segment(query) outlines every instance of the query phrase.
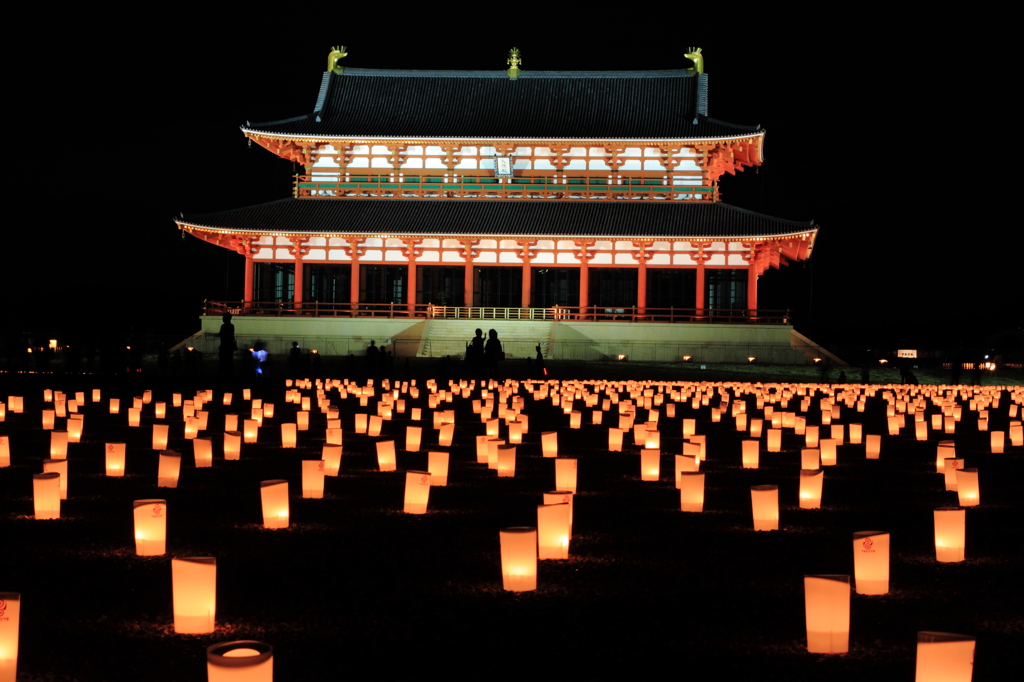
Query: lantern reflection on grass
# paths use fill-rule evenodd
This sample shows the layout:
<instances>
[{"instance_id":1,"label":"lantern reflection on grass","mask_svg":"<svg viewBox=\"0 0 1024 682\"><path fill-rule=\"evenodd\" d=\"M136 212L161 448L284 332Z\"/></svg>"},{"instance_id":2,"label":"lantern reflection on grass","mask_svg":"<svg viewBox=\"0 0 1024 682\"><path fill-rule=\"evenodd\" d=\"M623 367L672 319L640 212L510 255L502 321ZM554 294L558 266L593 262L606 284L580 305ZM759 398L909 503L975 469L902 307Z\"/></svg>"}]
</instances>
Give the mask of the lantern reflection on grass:
<instances>
[{"instance_id":1,"label":"lantern reflection on grass","mask_svg":"<svg viewBox=\"0 0 1024 682\"><path fill-rule=\"evenodd\" d=\"M20 593L6 592L0 592L0 682L12 682L16 681L19 647L20 611Z\"/></svg>"},{"instance_id":2,"label":"lantern reflection on grass","mask_svg":"<svg viewBox=\"0 0 1024 682\"><path fill-rule=\"evenodd\" d=\"M847 653L849 647L850 601L850 577L846 575L804 575L807 648L810 653L835 654Z\"/></svg>"},{"instance_id":3,"label":"lantern reflection on grass","mask_svg":"<svg viewBox=\"0 0 1024 682\"><path fill-rule=\"evenodd\" d=\"M965 510L958 507L946 507L934 509L934 526L936 557L937 561L945 563L963 561L965 556Z\"/></svg>"},{"instance_id":4,"label":"lantern reflection on grass","mask_svg":"<svg viewBox=\"0 0 1024 682\"><path fill-rule=\"evenodd\" d=\"M861 531L853 533L854 574L856 593L864 595L883 595L889 592L890 541L890 533L881 531Z\"/></svg>"},{"instance_id":5,"label":"lantern reflection on grass","mask_svg":"<svg viewBox=\"0 0 1024 682\"><path fill-rule=\"evenodd\" d=\"M280 529L289 527L289 516L288 481L281 479L261 481L260 486L264 528L271 529Z\"/></svg>"},{"instance_id":6,"label":"lantern reflection on grass","mask_svg":"<svg viewBox=\"0 0 1024 682\"><path fill-rule=\"evenodd\" d=\"M134 527L136 551L137 556L159 556L165 554L166 548L166 500L159 499L134 500Z\"/></svg>"},{"instance_id":7,"label":"lantern reflection on grass","mask_svg":"<svg viewBox=\"0 0 1024 682\"><path fill-rule=\"evenodd\" d=\"M206 634L214 632L216 608L216 560L212 557L189 557L187 558L173 558L171 562L174 627L176 634Z\"/></svg>"},{"instance_id":8,"label":"lantern reflection on grass","mask_svg":"<svg viewBox=\"0 0 1024 682\"><path fill-rule=\"evenodd\" d=\"M500 530L501 565L504 591L529 591L536 590L537 584L537 529L530 527L513 527Z\"/></svg>"},{"instance_id":9,"label":"lantern reflection on grass","mask_svg":"<svg viewBox=\"0 0 1024 682\"><path fill-rule=\"evenodd\" d=\"M920 631L918 635L915 682L971 682L974 670L975 638L971 636L944 632Z\"/></svg>"}]
</instances>

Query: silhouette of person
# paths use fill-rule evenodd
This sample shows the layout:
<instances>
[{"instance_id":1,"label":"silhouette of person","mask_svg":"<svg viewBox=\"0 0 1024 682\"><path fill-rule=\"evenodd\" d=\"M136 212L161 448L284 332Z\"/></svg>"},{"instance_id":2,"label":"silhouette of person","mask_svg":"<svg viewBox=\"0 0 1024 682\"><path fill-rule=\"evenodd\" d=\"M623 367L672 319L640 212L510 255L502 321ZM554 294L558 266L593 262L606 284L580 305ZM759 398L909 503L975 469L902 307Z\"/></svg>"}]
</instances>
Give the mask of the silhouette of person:
<instances>
[{"instance_id":1,"label":"silhouette of person","mask_svg":"<svg viewBox=\"0 0 1024 682\"><path fill-rule=\"evenodd\" d=\"M222 324L218 335L220 340L219 345L219 366L220 374L223 379L231 379L233 372L233 355L237 350L234 326L231 322L232 315L226 312L222 317Z\"/></svg>"},{"instance_id":2,"label":"silhouette of person","mask_svg":"<svg viewBox=\"0 0 1024 682\"><path fill-rule=\"evenodd\" d=\"M498 339L498 333L493 328L488 331L488 339L485 346L484 353L484 359L488 376L494 378L497 372L497 363L505 358L501 343Z\"/></svg>"},{"instance_id":3,"label":"silhouette of person","mask_svg":"<svg viewBox=\"0 0 1024 682\"><path fill-rule=\"evenodd\" d=\"M483 360L485 343L484 341L482 329L476 328L475 335L467 346L466 358L468 371L470 375L475 377L480 375L480 371Z\"/></svg>"}]
</instances>

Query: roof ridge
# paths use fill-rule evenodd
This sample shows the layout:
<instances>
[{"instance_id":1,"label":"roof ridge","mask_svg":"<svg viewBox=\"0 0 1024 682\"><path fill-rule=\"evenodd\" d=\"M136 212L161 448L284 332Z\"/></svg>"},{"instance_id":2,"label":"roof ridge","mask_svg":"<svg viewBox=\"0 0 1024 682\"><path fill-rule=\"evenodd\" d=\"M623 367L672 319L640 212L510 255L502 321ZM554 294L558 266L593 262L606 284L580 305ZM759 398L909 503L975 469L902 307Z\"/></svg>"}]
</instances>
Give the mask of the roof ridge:
<instances>
[{"instance_id":1,"label":"roof ridge","mask_svg":"<svg viewBox=\"0 0 1024 682\"><path fill-rule=\"evenodd\" d=\"M502 70L435 70L355 68L347 67L343 74L337 74L340 78L351 77L406 77L461 78L490 78L510 80L506 72ZM695 77L695 72L684 69L669 69L667 70L652 70L566 71L562 70L542 71L522 71L518 78L534 79L543 78L672 78Z\"/></svg>"}]
</instances>

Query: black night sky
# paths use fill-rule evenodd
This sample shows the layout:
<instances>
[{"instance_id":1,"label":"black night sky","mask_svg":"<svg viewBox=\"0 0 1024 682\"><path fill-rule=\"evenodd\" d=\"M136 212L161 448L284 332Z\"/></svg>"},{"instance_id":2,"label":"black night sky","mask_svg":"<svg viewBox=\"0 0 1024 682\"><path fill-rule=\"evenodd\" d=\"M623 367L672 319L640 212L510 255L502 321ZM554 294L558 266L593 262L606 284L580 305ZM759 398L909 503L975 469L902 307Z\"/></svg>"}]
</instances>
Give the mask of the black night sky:
<instances>
[{"instance_id":1,"label":"black night sky","mask_svg":"<svg viewBox=\"0 0 1024 682\"><path fill-rule=\"evenodd\" d=\"M1021 325L1020 228L1011 193L1000 191L1014 171L1011 141L994 134L1002 105L994 71L981 68L997 48L977 45L961 60L956 32L930 32L926 39L908 24L833 23L824 33L811 28L812 18L734 19L735 25L654 14L633 26L616 14L579 20L541 19L522 7L494 23L457 20L390 23L399 16L323 15L288 22L252 17L171 16L127 30L93 32L58 62L43 46L23 53L22 91L29 136L11 132L8 149L25 151L9 184L21 180L5 230L8 291L3 306L4 324L12 333L94 331L154 333L180 338L197 330L202 299L241 298L242 258L179 233L171 218L275 200L290 195L292 164L248 145L238 126L304 114L312 108L331 44L346 44L349 67L428 69L504 69L509 47L521 48L524 70L641 69L683 68L685 47L701 45L710 79L709 114L725 121L766 127L765 164L722 181L725 202L785 219L816 221L821 229L811 262L771 271L761 280L761 308L793 308L796 328L825 346L847 353L873 348L985 348ZM788 38L767 26L793 24ZM516 30L517 18L534 28Z\"/></svg>"}]
</instances>

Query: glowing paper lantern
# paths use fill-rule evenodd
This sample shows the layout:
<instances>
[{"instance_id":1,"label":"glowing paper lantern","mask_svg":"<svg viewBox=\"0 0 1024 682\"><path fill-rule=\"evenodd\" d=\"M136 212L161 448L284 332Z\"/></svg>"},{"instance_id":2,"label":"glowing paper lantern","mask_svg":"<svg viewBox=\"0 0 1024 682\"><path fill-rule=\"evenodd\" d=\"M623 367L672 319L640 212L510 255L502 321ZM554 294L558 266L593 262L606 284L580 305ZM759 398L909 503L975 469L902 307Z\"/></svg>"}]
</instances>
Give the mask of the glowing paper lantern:
<instances>
[{"instance_id":1,"label":"glowing paper lantern","mask_svg":"<svg viewBox=\"0 0 1024 682\"><path fill-rule=\"evenodd\" d=\"M577 492L577 459L573 458L555 458L555 489L568 491L574 494Z\"/></svg>"},{"instance_id":2,"label":"glowing paper lantern","mask_svg":"<svg viewBox=\"0 0 1024 682\"><path fill-rule=\"evenodd\" d=\"M341 428L326 428L325 438L327 445L332 445L341 446L343 439L343 433Z\"/></svg>"},{"instance_id":3,"label":"glowing paper lantern","mask_svg":"<svg viewBox=\"0 0 1024 682\"><path fill-rule=\"evenodd\" d=\"M12 414L19 414L23 413L23 396L8 396L8 408Z\"/></svg>"},{"instance_id":4,"label":"glowing paper lantern","mask_svg":"<svg viewBox=\"0 0 1024 682\"><path fill-rule=\"evenodd\" d=\"M56 519L60 518L60 474L55 472L46 472L33 475L33 493L35 518L39 520Z\"/></svg>"},{"instance_id":5,"label":"glowing paper lantern","mask_svg":"<svg viewBox=\"0 0 1024 682\"><path fill-rule=\"evenodd\" d=\"M379 415L370 415L367 430L366 432L368 436L375 437L379 436L382 430L383 420Z\"/></svg>"},{"instance_id":6,"label":"glowing paper lantern","mask_svg":"<svg viewBox=\"0 0 1024 682\"><path fill-rule=\"evenodd\" d=\"M59 431L55 430L50 432L50 459L66 459L67 455L68 435L66 431Z\"/></svg>"},{"instance_id":7,"label":"glowing paper lantern","mask_svg":"<svg viewBox=\"0 0 1024 682\"><path fill-rule=\"evenodd\" d=\"M810 426L806 426L805 431L805 447L810 448L819 448L819 427L812 425Z\"/></svg>"},{"instance_id":8,"label":"glowing paper lantern","mask_svg":"<svg viewBox=\"0 0 1024 682\"><path fill-rule=\"evenodd\" d=\"M54 428L55 420L55 411L53 410L44 409L42 412L42 428L45 430L51 430Z\"/></svg>"},{"instance_id":9,"label":"glowing paper lantern","mask_svg":"<svg viewBox=\"0 0 1024 682\"><path fill-rule=\"evenodd\" d=\"M6 592L0 592L0 682L15 682L17 675L17 666L19 646L20 611L20 593Z\"/></svg>"},{"instance_id":10,"label":"glowing paper lantern","mask_svg":"<svg viewBox=\"0 0 1024 682\"><path fill-rule=\"evenodd\" d=\"M242 434L236 431L230 431L224 433L224 439L223 443L224 455L225 460L240 460L240 448L242 441Z\"/></svg>"},{"instance_id":11,"label":"glowing paper lantern","mask_svg":"<svg viewBox=\"0 0 1024 682\"><path fill-rule=\"evenodd\" d=\"M890 533L881 531L860 531L853 534L854 573L856 593L864 595L880 595L887 594L889 590L889 571L890 561L889 557L890 539Z\"/></svg>"},{"instance_id":12,"label":"glowing paper lantern","mask_svg":"<svg viewBox=\"0 0 1024 682\"><path fill-rule=\"evenodd\" d=\"M1005 442L1005 432L1001 431L990 431L990 446L992 454L1001 454L1004 452Z\"/></svg>"},{"instance_id":13,"label":"glowing paper lantern","mask_svg":"<svg viewBox=\"0 0 1024 682\"><path fill-rule=\"evenodd\" d=\"M417 426L406 426L406 445L405 450L408 452L418 452L420 448L422 428Z\"/></svg>"},{"instance_id":14,"label":"glowing paper lantern","mask_svg":"<svg viewBox=\"0 0 1024 682\"><path fill-rule=\"evenodd\" d=\"M944 460L944 477L945 489L948 491L957 491L957 470L964 468L964 460L959 458L948 458Z\"/></svg>"},{"instance_id":15,"label":"glowing paper lantern","mask_svg":"<svg viewBox=\"0 0 1024 682\"><path fill-rule=\"evenodd\" d=\"M619 428L609 427L609 451L614 452L622 452L624 430Z\"/></svg>"},{"instance_id":16,"label":"glowing paper lantern","mask_svg":"<svg viewBox=\"0 0 1024 682\"><path fill-rule=\"evenodd\" d=\"M137 556L159 556L165 554L166 548L166 500L160 499L134 500L134 525L136 552Z\"/></svg>"},{"instance_id":17,"label":"glowing paper lantern","mask_svg":"<svg viewBox=\"0 0 1024 682\"><path fill-rule=\"evenodd\" d=\"M814 470L820 468L820 450L816 448L803 448L801 451L801 470Z\"/></svg>"},{"instance_id":18,"label":"glowing paper lantern","mask_svg":"<svg viewBox=\"0 0 1024 682\"><path fill-rule=\"evenodd\" d=\"M686 512L702 512L704 500L704 479L705 473L693 471L691 472L681 472L679 476L679 482L678 486L680 491L681 507L681 511Z\"/></svg>"},{"instance_id":19,"label":"glowing paper lantern","mask_svg":"<svg viewBox=\"0 0 1024 682\"><path fill-rule=\"evenodd\" d=\"M141 407L133 407L128 409L128 423L129 427L139 427L141 419Z\"/></svg>"},{"instance_id":20,"label":"glowing paper lantern","mask_svg":"<svg viewBox=\"0 0 1024 682\"><path fill-rule=\"evenodd\" d=\"M197 438L193 440L193 451L196 468L208 468L212 466L213 453L212 444L212 440L207 438Z\"/></svg>"},{"instance_id":21,"label":"glowing paper lantern","mask_svg":"<svg viewBox=\"0 0 1024 682\"><path fill-rule=\"evenodd\" d=\"M308 499L322 499L324 495L325 462L322 458L321 460L302 460L302 497Z\"/></svg>"},{"instance_id":22,"label":"glowing paper lantern","mask_svg":"<svg viewBox=\"0 0 1024 682\"><path fill-rule=\"evenodd\" d=\"M940 441L937 446L936 455L936 473L945 473L945 460L956 457L954 441Z\"/></svg>"},{"instance_id":23,"label":"glowing paper lantern","mask_svg":"<svg viewBox=\"0 0 1024 682\"><path fill-rule=\"evenodd\" d=\"M816 509L820 508L821 497L823 482L823 470L819 469L808 470L803 468L800 473L799 507L803 509Z\"/></svg>"},{"instance_id":24,"label":"glowing paper lantern","mask_svg":"<svg viewBox=\"0 0 1024 682\"><path fill-rule=\"evenodd\" d=\"M158 472L158 487L164 487L175 488L177 487L180 470L181 454L170 450L160 451L159 457Z\"/></svg>"},{"instance_id":25,"label":"glowing paper lantern","mask_svg":"<svg viewBox=\"0 0 1024 682\"><path fill-rule=\"evenodd\" d=\"M807 639L807 648L810 653L839 654L848 652L850 613L850 575L811 575L804 577Z\"/></svg>"},{"instance_id":26,"label":"glowing paper lantern","mask_svg":"<svg viewBox=\"0 0 1024 682\"><path fill-rule=\"evenodd\" d=\"M570 411L570 429L578 429L581 427L582 413L578 411Z\"/></svg>"},{"instance_id":27,"label":"glowing paper lantern","mask_svg":"<svg viewBox=\"0 0 1024 682\"><path fill-rule=\"evenodd\" d=\"M1011 442L1011 444L1017 447L1024 446L1024 423L1017 421L1010 422L1009 431L1009 435Z\"/></svg>"},{"instance_id":28,"label":"glowing paper lantern","mask_svg":"<svg viewBox=\"0 0 1024 682\"><path fill-rule=\"evenodd\" d=\"M863 441L863 428L862 424L849 424L849 440L850 444L861 444Z\"/></svg>"},{"instance_id":29,"label":"glowing paper lantern","mask_svg":"<svg viewBox=\"0 0 1024 682\"><path fill-rule=\"evenodd\" d=\"M214 632L216 608L216 559L211 557L172 558L172 594L175 632L179 634L205 634Z\"/></svg>"},{"instance_id":30,"label":"glowing paper lantern","mask_svg":"<svg viewBox=\"0 0 1024 682\"><path fill-rule=\"evenodd\" d=\"M167 449L167 445L169 426L166 424L153 424L152 439L152 449L160 451Z\"/></svg>"},{"instance_id":31,"label":"glowing paper lantern","mask_svg":"<svg viewBox=\"0 0 1024 682\"><path fill-rule=\"evenodd\" d=\"M958 493L959 503L961 507L976 506L980 504L980 492L978 476L978 471L975 467L974 468L958 469L955 474L956 476L956 489Z\"/></svg>"},{"instance_id":32,"label":"glowing paper lantern","mask_svg":"<svg viewBox=\"0 0 1024 682\"><path fill-rule=\"evenodd\" d=\"M8 436L0 435L0 468L9 467L10 465L10 449Z\"/></svg>"},{"instance_id":33,"label":"glowing paper lantern","mask_svg":"<svg viewBox=\"0 0 1024 682\"><path fill-rule=\"evenodd\" d=\"M256 443L258 440L258 436L259 422L254 419L243 420L243 439L245 443Z\"/></svg>"},{"instance_id":34,"label":"glowing paper lantern","mask_svg":"<svg viewBox=\"0 0 1024 682\"><path fill-rule=\"evenodd\" d=\"M763 419L750 419L750 434L751 438L758 439L760 438L762 433L763 427Z\"/></svg>"},{"instance_id":35,"label":"glowing paper lantern","mask_svg":"<svg viewBox=\"0 0 1024 682\"><path fill-rule=\"evenodd\" d=\"M564 504L569 505L569 515L570 537L573 518L574 498L574 494L568 491L552 491L543 494L543 501L545 505Z\"/></svg>"},{"instance_id":36,"label":"glowing paper lantern","mask_svg":"<svg viewBox=\"0 0 1024 682\"><path fill-rule=\"evenodd\" d=\"M505 446L504 444L497 447L497 459L496 463L497 475L500 477L514 477L515 473L516 459L516 446L510 444Z\"/></svg>"},{"instance_id":37,"label":"glowing paper lantern","mask_svg":"<svg viewBox=\"0 0 1024 682\"><path fill-rule=\"evenodd\" d=\"M395 445L392 439L387 441L380 441L376 443L376 448L379 471L383 472L396 470L396 462Z\"/></svg>"},{"instance_id":38,"label":"glowing paper lantern","mask_svg":"<svg viewBox=\"0 0 1024 682\"><path fill-rule=\"evenodd\" d=\"M570 504L558 503L539 505L537 513L538 560L559 560L568 559L571 534L570 517Z\"/></svg>"},{"instance_id":39,"label":"glowing paper lantern","mask_svg":"<svg viewBox=\"0 0 1024 682\"><path fill-rule=\"evenodd\" d=\"M43 472L54 472L60 475L60 497L62 500L67 499L68 469L68 463L66 459L45 459L43 462Z\"/></svg>"},{"instance_id":40,"label":"glowing paper lantern","mask_svg":"<svg viewBox=\"0 0 1024 682\"><path fill-rule=\"evenodd\" d=\"M975 638L971 636L944 632L922 631L918 635L915 682L971 682L974 668Z\"/></svg>"},{"instance_id":41,"label":"glowing paper lantern","mask_svg":"<svg viewBox=\"0 0 1024 682\"><path fill-rule=\"evenodd\" d=\"M359 414L355 414L355 433L360 434L364 434L367 432L368 424L368 414L357 413Z\"/></svg>"},{"instance_id":42,"label":"glowing paper lantern","mask_svg":"<svg viewBox=\"0 0 1024 682\"><path fill-rule=\"evenodd\" d=\"M443 447L450 447L454 436L454 431L455 427L454 423L446 423L439 429L438 444ZM521 427L521 424L516 424Z\"/></svg>"},{"instance_id":43,"label":"glowing paper lantern","mask_svg":"<svg viewBox=\"0 0 1024 682\"><path fill-rule=\"evenodd\" d=\"M775 428L769 428L767 436L767 452L781 452L781 442L782 430Z\"/></svg>"},{"instance_id":44,"label":"glowing paper lantern","mask_svg":"<svg viewBox=\"0 0 1024 682\"><path fill-rule=\"evenodd\" d=\"M225 414L225 424L224 431L238 431L238 414Z\"/></svg>"},{"instance_id":45,"label":"glowing paper lantern","mask_svg":"<svg viewBox=\"0 0 1024 682\"><path fill-rule=\"evenodd\" d=\"M330 476L334 477L339 475L342 455L342 447L339 445L324 445L322 451L322 459L325 464L324 471L326 476Z\"/></svg>"},{"instance_id":46,"label":"glowing paper lantern","mask_svg":"<svg viewBox=\"0 0 1024 682\"><path fill-rule=\"evenodd\" d=\"M273 647L266 643L250 640L239 640L211 645L207 650L208 682L273 682Z\"/></svg>"},{"instance_id":47,"label":"glowing paper lantern","mask_svg":"<svg viewBox=\"0 0 1024 682\"><path fill-rule=\"evenodd\" d=\"M819 441L821 461L821 466L835 466L837 462L837 440L829 438L831 439L822 439Z\"/></svg>"},{"instance_id":48,"label":"glowing paper lantern","mask_svg":"<svg viewBox=\"0 0 1024 682\"><path fill-rule=\"evenodd\" d=\"M935 508L934 515L936 558L940 563L963 561L965 556L965 510L959 507Z\"/></svg>"},{"instance_id":49,"label":"glowing paper lantern","mask_svg":"<svg viewBox=\"0 0 1024 682\"><path fill-rule=\"evenodd\" d=\"M273 529L288 528L289 522L288 480L280 479L262 481L260 485L264 528Z\"/></svg>"},{"instance_id":50,"label":"glowing paper lantern","mask_svg":"<svg viewBox=\"0 0 1024 682\"><path fill-rule=\"evenodd\" d=\"M751 487L753 521L754 531L763 531L778 530L779 526L778 491L778 485L760 485Z\"/></svg>"},{"instance_id":51,"label":"glowing paper lantern","mask_svg":"<svg viewBox=\"0 0 1024 682\"><path fill-rule=\"evenodd\" d=\"M537 580L537 529L530 527L514 527L500 530L501 563L503 579L503 589L507 591L529 591L536 590Z\"/></svg>"},{"instance_id":52,"label":"glowing paper lantern","mask_svg":"<svg viewBox=\"0 0 1024 682\"><path fill-rule=\"evenodd\" d=\"M747 439L742 441L742 467L756 469L759 465L759 454L760 442L756 440Z\"/></svg>"},{"instance_id":53,"label":"glowing paper lantern","mask_svg":"<svg viewBox=\"0 0 1024 682\"><path fill-rule=\"evenodd\" d=\"M865 446L866 450L866 459L879 459L880 454L881 436L876 434L870 434L866 436L866 442Z\"/></svg>"},{"instance_id":54,"label":"glowing paper lantern","mask_svg":"<svg viewBox=\"0 0 1024 682\"><path fill-rule=\"evenodd\" d=\"M126 443L105 443L105 470L107 476L119 477L124 475L126 460Z\"/></svg>"},{"instance_id":55,"label":"glowing paper lantern","mask_svg":"<svg viewBox=\"0 0 1024 682\"><path fill-rule=\"evenodd\" d=\"M430 472L414 471L406 471L404 505L403 512L411 514L426 514L431 484L431 476Z\"/></svg>"},{"instance_id":56,"label":"glowing paper lantern","mask_svg":"<svg viewBox=\"0 0 1024 682\"><path fill-rule=\"evenodd\" d=\"M928 438L928 423L924 421L915 421L915 432L916 440L921 441L926 441Z\"/></svg>"},{"instance_id":57,"label":"glowing paper lantern","mask_svg":"<svg viewBox=\"0 0 1024 682\"><path fill-rule=\"evenodd\" d=\"M282 423L280 426L281 430L282 448L296 448L297 436L297 432L298 428L296 423Z\"/></svg>"}]
</instances>

